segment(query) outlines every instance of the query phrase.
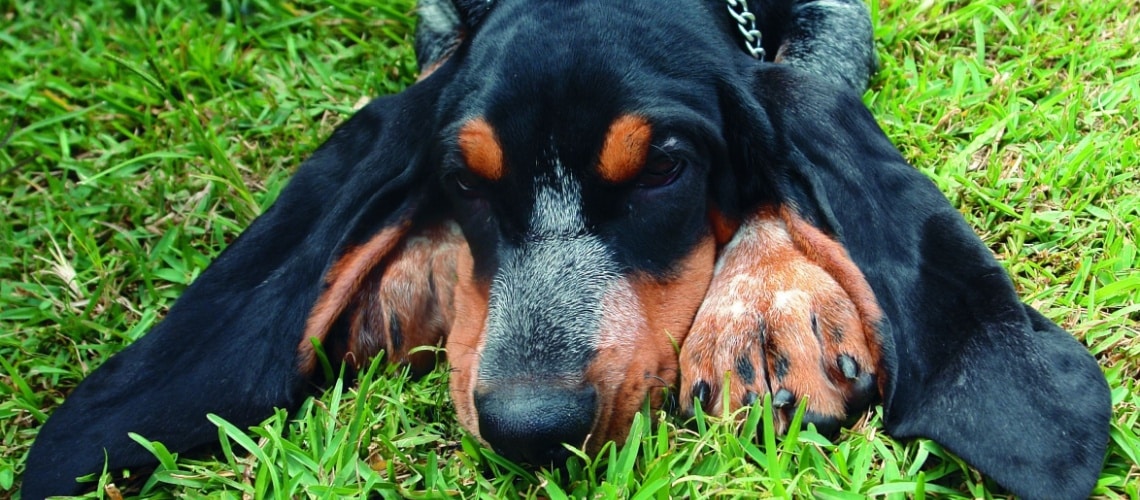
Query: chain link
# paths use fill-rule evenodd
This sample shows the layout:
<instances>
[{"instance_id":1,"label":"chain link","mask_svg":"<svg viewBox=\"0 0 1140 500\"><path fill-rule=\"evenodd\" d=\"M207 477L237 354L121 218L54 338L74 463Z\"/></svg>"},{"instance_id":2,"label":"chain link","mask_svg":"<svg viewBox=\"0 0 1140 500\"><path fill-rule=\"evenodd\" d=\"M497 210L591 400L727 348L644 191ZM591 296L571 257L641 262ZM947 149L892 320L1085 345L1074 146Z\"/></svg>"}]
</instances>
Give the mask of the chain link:
<instances>
[{"instance_id":1,"label":"chain link","mask_svg":"<svg viewBox=\"0 0 1140 500\"><path fill-rule=\"evenodd\" d=\"M737 23L739 31L744 36L746 49L754 58L763 60L765 52L761 45L762 38L761 33L756 27L756 17L750 10L746 0L727 0L728 6L728 11Z\"/></svg>"}]
</instances>

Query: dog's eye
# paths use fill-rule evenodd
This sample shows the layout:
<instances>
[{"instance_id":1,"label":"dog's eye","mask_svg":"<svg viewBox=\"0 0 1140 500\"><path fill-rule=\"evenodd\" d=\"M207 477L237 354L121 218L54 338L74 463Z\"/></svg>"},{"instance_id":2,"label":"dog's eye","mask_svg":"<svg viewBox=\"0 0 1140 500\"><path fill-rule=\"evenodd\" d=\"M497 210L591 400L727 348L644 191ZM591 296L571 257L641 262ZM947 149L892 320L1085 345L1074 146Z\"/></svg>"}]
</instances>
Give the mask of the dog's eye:
<instances>
[{"instance_id":1,"label":"dog's eye","mask_svg":"<svg viewBox=\"0 0 1140 500\"><path fill-rule=\"evenodd\" d=\"M661 158L659 159L651 160L643 169L637 181L637 186L643 188L650 188L666 186L673 182L680 174L684 169L685 161L669 158Z\"/></svg>"},{"instance_id":2,"label":"dog's eye","mask_svg":"<svg viewBox=\"0 0 1140 500\"><path fill-rule=\"evenodd\" d=\"M451 181L455 187L457 193L465 197L472 198L480 196L480 182L476 175L467 171L460 171L451 175Z\"/></svg>"}]
</instances>

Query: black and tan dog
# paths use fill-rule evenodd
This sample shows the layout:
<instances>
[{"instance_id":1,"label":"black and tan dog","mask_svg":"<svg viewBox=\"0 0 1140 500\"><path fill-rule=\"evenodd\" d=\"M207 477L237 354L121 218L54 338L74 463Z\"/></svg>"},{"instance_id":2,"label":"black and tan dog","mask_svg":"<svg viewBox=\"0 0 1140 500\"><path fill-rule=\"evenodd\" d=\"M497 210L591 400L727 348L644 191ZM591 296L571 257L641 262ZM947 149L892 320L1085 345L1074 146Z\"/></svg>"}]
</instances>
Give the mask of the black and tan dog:
<instances>
[{"instance_id":1,"label":"black and tan dog","mask_svg":"<svg viewBox=\"0 0 1140 500\"><path fill-rule=\"evenodd\" d=\"M27 461L23 498L80 491L75 476L151 464L155 459L126 435L133 431L179 452L212 443L219 434L204 416L214 412L240 426L258 423L278 407L296 408L318 375L313 344L354 367L381 353L422 371L433 360L408 353L414 346L445 344L452 371L451 392L462 426L505 456L539 465L563 460L563 442L591 449L622 436L646 398L661 405L663 387L678 386L683 410L699 401L714 412L723 399L738 407L770 393L784 426L795 403L808 395L809 420L827 430L881 398L887 430L897 437L930 436L1017 494L1033 497L1080 497L1092 490L1106 449L1109 414L1108 387L1093 358L1071 336L1018 299L1004 270L932 183L905 162L859 100L874 59L866 10L856 2L753 2L762 44L748 47L749 15L718 1L435 1L425 7L419 45L421 61L434 71L401 94L375 100L342 125L299 171L279 199L190 286L159 327L97 369L45 423Z\"/></svg>"}]
</instances>

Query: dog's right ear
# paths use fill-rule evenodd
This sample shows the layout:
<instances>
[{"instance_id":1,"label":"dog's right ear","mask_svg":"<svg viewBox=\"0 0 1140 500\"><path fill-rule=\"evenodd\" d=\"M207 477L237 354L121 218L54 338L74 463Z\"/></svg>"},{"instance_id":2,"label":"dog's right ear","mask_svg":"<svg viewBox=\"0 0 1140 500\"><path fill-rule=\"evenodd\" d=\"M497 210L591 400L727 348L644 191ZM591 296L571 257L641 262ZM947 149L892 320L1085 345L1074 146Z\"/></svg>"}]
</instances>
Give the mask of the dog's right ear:
<instances>
[{"instance_id":1,"label":"dog's right ear","mask_svg":"<svg viewBox=\"0 0 1140 500\"><path fill-rule=\"evenodd\" d=\"M844 247L871 286L883 315L879 328L884 364L884 425L895 438L930 437L1015 494L1032 498L1084 498L1096 485L1109 437L1111 402L1109 387L1095 359L1078 340L1019 299L1012 281L992 253L929 178L909 165L883 132L857 94L786 65L762 65L755 70L749 90L728 85L725 94L734 97L727 129L739 134L729 140L737 154L730 177L741 201L784 204Z\"/></svg>"},{"instance_id":2,"label":"dog's right ear","mask_svg":"<svg viewBox=\"0 0 1140 500\"><path fill-rule=\"evenodd\" d=\"M42 426L27 459L21 496L25 499L78 494L85 488L75 478L107 469L146 468L157 460L127 435L131 432L162 443L175 454L217 442L218 430L205 416L211 412L244 429L272 415L275 408L295 409L309 392L313 381L323 379L314 365L310 336L343 344L345 339L329 338L335 320L359 291L366 275L398 246L420 212L420 201L435 184L431 176L437 131L434 108L456 65L445 65L437 74L397 95L374 100L339 127L298 171L275 203L226 249L182 295L159 326L92 372Z\"/></svg>"}]
</instances>

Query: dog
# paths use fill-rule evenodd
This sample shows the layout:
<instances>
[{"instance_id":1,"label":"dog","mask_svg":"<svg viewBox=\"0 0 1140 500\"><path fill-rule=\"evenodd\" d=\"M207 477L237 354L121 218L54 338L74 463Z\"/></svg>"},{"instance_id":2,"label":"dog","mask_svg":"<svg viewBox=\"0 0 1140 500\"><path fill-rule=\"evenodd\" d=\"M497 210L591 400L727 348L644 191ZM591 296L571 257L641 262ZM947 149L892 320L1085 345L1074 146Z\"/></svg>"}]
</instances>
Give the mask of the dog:
<instances>
[{"instance_id":1,"label":"dog","mask_svg":"<svg viewBox=\"0 0 1140 500\"><path fill-rule=\"evenodd\" d=\"M451 368L451 394L460 422L473 436L508 458L541 466L567 459L563 442L590 450L623 437L642 404L664 405L664 388L676 387L681 412L745 406L768 394L783 429L796 405L806 400L807 420L827 433L880 400L886 430L897 438L930 437L1017 495L1032 497L1086 497L1096 482L1108 440L1110 401L1106 381L1092 356L1071 335L1019 300L1004 269L935 186L901 157L859 98L875 63L866 7L851 1L768 1L752 8L736 0L526 2L521 0L431 0L424 5L417 47L426 76L400 94L377 99L353 115L303 164L277 201L207 268L154 330L95 370L42 426L25 466L23 498L80 492L77 475L153 464L156 459L126 436L133 431L179 452L211 444L219 434L204 415L215 412L238 426L255 425L278 408L296 408L320 377L317 346L351 371L379 354L422 373L434 360L417 346L444 345Z\"/></svg>"}]
</instances>

